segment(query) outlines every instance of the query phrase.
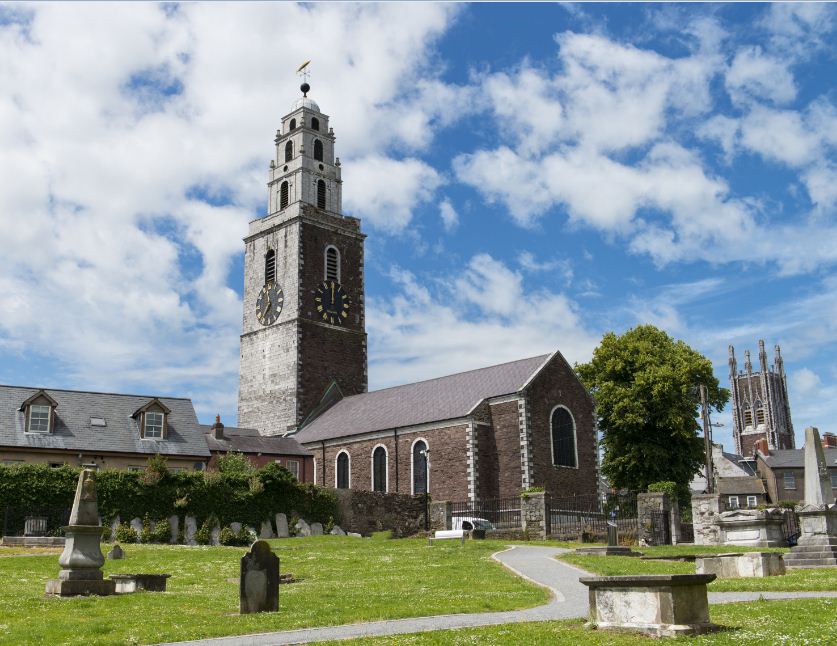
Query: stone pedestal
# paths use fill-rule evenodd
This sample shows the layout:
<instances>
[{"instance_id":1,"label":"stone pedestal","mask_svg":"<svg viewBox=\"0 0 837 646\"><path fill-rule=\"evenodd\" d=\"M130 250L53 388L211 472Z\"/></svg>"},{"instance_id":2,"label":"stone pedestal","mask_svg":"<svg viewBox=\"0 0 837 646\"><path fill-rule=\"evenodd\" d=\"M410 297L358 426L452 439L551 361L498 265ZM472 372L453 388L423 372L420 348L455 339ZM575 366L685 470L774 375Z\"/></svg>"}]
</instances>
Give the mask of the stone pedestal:
<instances>
[{"instance_id":1,"label":"stone pedestal","mask_svg":"<svg viewBox=\"0 0 837 646\"><path fill-rule=\"evenodd\" d=\"M111 574L109 578L114 582L116 594L123 594L136 592L142 590L152 592L166 592L167 579L172 575L166 574Z\"/></svg>"},{"instance_id":2,"label":"stone pedestal","mask_svg":"<svg viewBox=\"0 0 837 646\"><path fill-rule=\"evenodd\" d=\"M785 565L781 553L771 552L751 552L747 553L739 553L704 555L696 556L696 574L715 574L718 578L753 577L765 577L785 574Z\"/></svg>"},{"instance_id":3,"label":"stone pedestal","mask_svg":"<svg viewBox=\"0 0 837 646\"><path fill-rule=\"evenodd\" d=\"M544 492L535 492L521 495L521 519L523 531L527 533L530 539L547 539L551 534L551 515L549 511L550 507L548 494Z\"/></svg>"},{"instance_id":4,"label":"stone pedestal","mask_svg":"<svg viewBox=\"0 0 837 646\"><path fill-rule=\"evenodd\" d=\"M580 578L580 582L589 587L589 622L599 629L629 629L655 636L695 635L711 631L718 627L710 622L706 585L716 578L714 574L696 575L657 575L635 576L591 577Z\"/></svg>"},{"instance_id":5,"label":"stone pedestal","mask_svg":"<svg viewBox=\"0 0 837 646\"><path fill-rule=\"evenodd\" d=\"M837 505L807 505L797 508L799 518L801 535L798 540L798 544L785 556L785 563L788 568L837 567Z\"/></svg>"},{"instance_id":6,"label":"stone pedestal","mask_svg":"<svg viewBox=\"0 0 837 646\"><path fill-rule=\"evenodd\" d=\"M720 496L716 494L692 494L691 498L694 534L694 545L721 545L720 529L718 525L718 517L721 512Z\"/></svg>"},{"instance_id":7,"label":"stone pedestal","mask_svg":"<svg viewBox=\"0 0 837 646\"><path fill-rule=\"evenodd\" d=\"M721 513L718 518L722 544L758 547L779 547L787 545L783 529L784 515L781 509L767 509L765 510L736 510Z\"/></svg>"}]
</instances>

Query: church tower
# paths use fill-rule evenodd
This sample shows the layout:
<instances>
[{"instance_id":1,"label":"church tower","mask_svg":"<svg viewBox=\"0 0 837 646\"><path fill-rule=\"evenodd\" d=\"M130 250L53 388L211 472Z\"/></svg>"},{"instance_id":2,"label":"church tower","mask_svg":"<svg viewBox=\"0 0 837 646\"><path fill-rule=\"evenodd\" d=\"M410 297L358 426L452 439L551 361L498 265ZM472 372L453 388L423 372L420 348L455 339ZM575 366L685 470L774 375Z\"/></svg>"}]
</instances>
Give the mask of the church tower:
<instances>
[{"instance_id":1,"label":"church tower","mask_svg":"<svg viewBox=\"0 0 837 646\"><path fill-rule=\"evenodd\" d=\"M787 390L787 382L779 345L775 346L774 365L768 366L764 340L759 340L759 371L754 374L749 349L744 354L745 363L743 372L738 370L733 346L729 345L729 367L733 421L733 436L738 454L747 457L753 455L755 443L761 439L766 439L769 450L796 448Z\"/></svg>"},{"instance_id":2,"label":"church tower","mask_svg":"<svg viewBox=\"0 0 837 646\"><path fill-rule=\"evenodd\" d=\"M342 215L342 187L340 162L334 153L335 136L328 117L308 95L311 86L303 82L302 95L283 119L275 139L275 156L269 167L267 216L251 221L245 242L243 328L241 339L238 426L257 429L263 436L292 433L304 421L333 383L344 396L367 391L367 354L364 307L364 237L358 219Z\"/></svg>"}]
</instances>

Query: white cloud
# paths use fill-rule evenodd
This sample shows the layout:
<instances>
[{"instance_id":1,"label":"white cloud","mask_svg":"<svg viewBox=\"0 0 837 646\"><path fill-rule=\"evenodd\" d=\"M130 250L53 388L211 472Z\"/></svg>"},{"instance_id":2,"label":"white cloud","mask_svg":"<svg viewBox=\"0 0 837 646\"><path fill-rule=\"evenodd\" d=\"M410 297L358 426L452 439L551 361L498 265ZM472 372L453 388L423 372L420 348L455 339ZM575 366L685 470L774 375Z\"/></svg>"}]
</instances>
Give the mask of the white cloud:
<instances>
[{"instance_id":1,"label":"white cloud","mask_svg":"<svg viewBox=\"0 0 837 646\"><path fill-rule=\"evenodd\" d=\"M816 134L807 128L800 113L792 110L782 111L759 107L754 109L741 120L741 141L744 146L768 158L784 162L793 166L803 165L815 159L819 151L820 142Z\"/></svg>"},{"instance_id":2,"label":"white cloud","mask_svg":"<svg viewBox=\"0 0 837 646\"><path fill-rule=\"evenodd\" d=\"M755 46L740 49L734 58L725 78L725 85L733 100L737 102L744 102L754 99L766 99L778 104L788 103L796 97L797 90L795 80L786 62L779 60L764 53L760 47Z\"/></svg>"},{"instance_id":3,"label":"white cloud","mask_svg":"<svg viewBox=\"0 0 837 646\"><path fill-rule=\"evenodd\" d=\"M572 282L574 275L572 264L569 259L552 259L540 261L530 251L523 251L517 255L517 262L523 270L529 273L557 273L561 275L565 283L568 285Z\"/></svg>"},{"instance_id":4,"label":"white cloud","mask_svg":"<svg viewBox=\"0 0 837 646\"><path fill-rule=\"evenodd\" d=\"M803 367L793 372L790 376L791 387L801 396L808 397L815 395L821 386L821 381L818 375L813 371L807 367Z\"/></svg>"},{"instance_id":5,"label":"white cloud","mask_svg":"<svg viewBox=\"0 0 837 646\"><path fill-rule=\"evenodd\" d=\"M352 161L344 169L345 182L355 188L343 198L346 212L363 219L365 223L381 231L395 233L402 232L411 221L413 210L421 204L429 201L434 197L436 190L442 183L442 178L432 167L417 159L397 160L377 155L372 155Z\"/></svg>"},{"instance_id":6,"label":"white cloud","mask_svg":"<svg viewBox=\"0 0 837 646\"><path fill-rule=\"evenodd\" d=\"M445 198L440 205L440 217L445 231L449 233L454 231L459 226L459 215L449 200Z\"/></svg>"},{"instance_id":7,"label":"white cloud","mask_svg":"<svg viewBox=\"0 0 837 646\"><path fill-rule=\"evenodd\" d=\"M472 257L459 279L451 280L436 276L417 276L402 270L393 271L393 278L399 286L398 292L384 300L372 298L368 301L367 320L372 357L370 374L375 378L374 388L413 381L560 350L570 362L588 360L599 338L586 330L574 303L563 294L541 289L528 289L521 275L486 253Z\"/></svg>"}]
</instances>

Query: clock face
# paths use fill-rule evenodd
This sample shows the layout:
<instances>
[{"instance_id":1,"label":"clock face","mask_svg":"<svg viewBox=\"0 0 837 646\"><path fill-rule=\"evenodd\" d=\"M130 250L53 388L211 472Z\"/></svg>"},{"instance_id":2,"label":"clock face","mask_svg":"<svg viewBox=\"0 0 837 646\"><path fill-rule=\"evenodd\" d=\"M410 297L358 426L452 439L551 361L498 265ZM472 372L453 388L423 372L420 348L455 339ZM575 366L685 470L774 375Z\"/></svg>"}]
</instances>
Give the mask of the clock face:
<instances>
[{"instance_id":1,"label":"clock face","mask_svg":"<svg viewBox=\"0 0 837 646\"><path fill-rule=\"evenodd\" d=\"M277 284L270 282L264 286L258 298L257 302L256 313L258 321L263 325L269 325L275 322L278 318L282 310L284 299L284 295L282 289Z\"/></svg>"},{"instance_id":2,"label":"clock face","mask_svg":"<svg viewBox=\"0 0 837 646\"><path fill-rule=\"evenodd\" d=\"M322 283L317 289L315 293L315 302L317 310L317 316L324 322L336 325L341 325L348 319L349 299L344 289L338 281L330 280Z\"/></svg>"}]
</instances>

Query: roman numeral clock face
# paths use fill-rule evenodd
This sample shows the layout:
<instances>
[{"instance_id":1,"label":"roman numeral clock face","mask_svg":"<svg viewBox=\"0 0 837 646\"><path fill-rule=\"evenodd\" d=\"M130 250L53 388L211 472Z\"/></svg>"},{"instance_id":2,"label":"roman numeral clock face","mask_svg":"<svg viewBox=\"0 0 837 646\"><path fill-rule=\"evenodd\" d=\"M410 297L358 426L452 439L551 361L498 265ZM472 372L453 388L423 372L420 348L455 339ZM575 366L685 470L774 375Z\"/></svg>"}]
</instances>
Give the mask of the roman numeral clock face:
<instances>
[{"instance_id":1,"label":"roman numeral clock face","mask_svg":"<svg viewBox=\"0 0 837 646\"><path fill-rule=\"evenodd\" d=\"M284 301L284 296L282 288L272 282L270 282L263 287L257 301L256 314L258 320L261 324L266 326L276 322L281 312Z\"/></svg>"},{"instance_id":2,"label":"roman numeral clock face","mask_svg":"<svg viewBox=\"0 0 837 646\"><path fill-rule=\"evenodd\" d=\"M336 325L341 325L348 319L349 299L344 289L339 282L333 280L329 280L322 283L317 289L315 293L315 303L318 317L324 322Z\"/></svg>"}]
</instances>

